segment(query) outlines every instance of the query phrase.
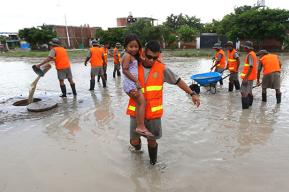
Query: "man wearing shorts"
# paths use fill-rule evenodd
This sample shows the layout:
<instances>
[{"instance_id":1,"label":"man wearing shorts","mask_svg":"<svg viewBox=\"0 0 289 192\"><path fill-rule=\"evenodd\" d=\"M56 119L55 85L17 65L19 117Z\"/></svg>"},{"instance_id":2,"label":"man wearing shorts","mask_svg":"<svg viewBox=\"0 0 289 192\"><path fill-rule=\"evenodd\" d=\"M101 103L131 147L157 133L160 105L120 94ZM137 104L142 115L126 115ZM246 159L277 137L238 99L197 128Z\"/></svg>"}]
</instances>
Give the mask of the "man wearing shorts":
<instances>
[{"instance_id":1,"label":"man wearing shorts","mask_svg":"<svg viewBox=\"0 0 289 192\"><path fill-rule=\"evenodd\" d=\"M233 91L234 87L234 85L236 90L240 90L240 85L238 76L238 72L240 63L239 55L237 51L234 48L233 42L232 41L228 41L226 44L226 48L228 49L227 56L228 57L227 61L227 65L226 70L227 68L230 72L229 81L229 86L228 91L231 92Z\"/></svg>"},{"instance_id":2,"label":"man wearing shorts","mask_svg":"<svg viewBox=\"0 0 289 192\"><path fill-rule=\"evenodd\" d=\"M281 103L280 79L281 63L277 55L273 54L271 54L266 50L260 50L257 54L258 57L259 55L259 63L257 77L257 85L260 85L260 81L259 81L262 68L263 68L262 89L262 100L263 102L267 102L267 95L266 88L275 89L276 93L276 99L278 104Z\"/></svg>"},{"instance_id":3,"label":"man wearing shorts","mask_svg":"<svg viewBox=\"0 0 289 192\"><path fill-rule=\"evenodd\" d=\"M253 92L252 94L253 83L257 78L257 57L254 51L253 50L253 43L250 41L246 41L242 46L247 54L245 60L244 67L243 65L243 70L241 74L242 81L241 88L241 92L242 100L241 98L242 104L242 109L248 109L250 105L251 106L252 106L253 100Z\"/></svg>"},{"instance_id":4,"label":"man wearing shorts","mask_svg":"<svg viewBox=\"0 0 289 192\"><path fill-rule=\"evenodd\" d=\"M102 48L100 48L99 44L96 40L92 40L92 45L93 47L89 49L88 54L84 63L85 67L86 66L88 61L90 61L91 65L91 70L90 77L91 75L90 84L90 91L94 90L95 84L95 76L99 75L101 77L104 89L106 86L106 81L104 75L103 65L104 61L104 52Z\"/></svg>"},{"instance_id":5,"label":"man wearing shorts","mask_svg":"<svg viewBox=\"0 0 289 192\"><path fill-rule=\"evenodd\" d=\"M69 82L74 96L78 95L76 94L75 84L73 80L70 64L69 58L66 49L61 46L61 41L57 38L53 38L48 44L52 47L49 53L49 55L44 61L37 65L35 66L39 68L41 68L39 67L51 61L54 61L57 72L59 82L62 93L63 94L59 97L66 97L66 87L64 83L64 79L68 79Z\"/></svg>"},{"instance_id":6,"label":"man wearing shorts","mask_svg":"<svg viewBox=\"0 0 289 192\"><path fill-rule=\"evenodd\" d=\"M176 85L188 94L191 95L193 103L198 106L200 105L200 101L196 93L191 90L185 82L167 67L162 63L159 62L158 59L160 51L160 44L156 41L150 41L146 44L144 56L144 60L138 67L138 78L146 101L145 116L145 127L155 136L147 138L148 144L148 148L150 160L150 164L154 165L157 161L157 155L158 145L156 139L161 138L162 134L161 118L163 113L163 83L165 82ZM136 105L132 99L130 99L127 109L127 113L130 117L130 142L133 147L137 150L141 150L141 142L140 135L135 131L136 127L136 110L135 112Z\"/></svg>"},{"instance_id":7,"label":"man wearing shorts","mask_svg":"<svg viewBox=\"0 0 289 192\"><path fill-rule=\"evenodd\" d=\"M222 48L221 43L215 43L213 47L213 50L214 48L216 52L214 57L213 58L214 62L215 60L213 67L212 65L211 70L212 72L213 68L215 68L215 72L223 73L224 69L225 71L226 63L225 54ZM221 86L222 84L223 86L223 81L221 78L219 82Z\"/></svg>"}]
</instances>

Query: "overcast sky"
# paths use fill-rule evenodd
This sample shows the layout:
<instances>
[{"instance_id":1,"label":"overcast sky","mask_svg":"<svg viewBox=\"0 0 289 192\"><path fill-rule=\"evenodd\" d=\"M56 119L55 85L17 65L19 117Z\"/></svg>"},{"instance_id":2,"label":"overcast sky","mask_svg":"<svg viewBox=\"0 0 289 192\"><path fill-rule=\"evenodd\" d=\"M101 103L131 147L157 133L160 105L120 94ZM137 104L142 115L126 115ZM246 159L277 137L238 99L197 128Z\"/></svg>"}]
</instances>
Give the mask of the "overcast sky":
<instances>
[{"instance_id":1,"label":"overcast sky","mask_svg":"<svg viewBox=\"0 0 289 192\"><path fill-rule=\"evenodd\" d=\"M253 5L257 3L257 0L175 0L144 0L140 1L118 0L62 0L16 0L12 1L6 0L1 1L0 20L0 32L18 32L19 29L26 27L30 27L42 25L43 23L48 24L64 25L65 23L64 15L66 14L68 26L69 25L79 26L85 24L101 27L105 29L108 27L116 27L116 18L121 17L127 17L130 11L134 17L152 17L158 19L158 24L161 24L171 13L176 14L180 14L181 13L200 18L202 22L209 22L213 19L220 20L225 15L233 11L235 6L249 5ZM267 7L274 8L289 9L289 0L265 0Z\"/></svg>"}]
</instances>

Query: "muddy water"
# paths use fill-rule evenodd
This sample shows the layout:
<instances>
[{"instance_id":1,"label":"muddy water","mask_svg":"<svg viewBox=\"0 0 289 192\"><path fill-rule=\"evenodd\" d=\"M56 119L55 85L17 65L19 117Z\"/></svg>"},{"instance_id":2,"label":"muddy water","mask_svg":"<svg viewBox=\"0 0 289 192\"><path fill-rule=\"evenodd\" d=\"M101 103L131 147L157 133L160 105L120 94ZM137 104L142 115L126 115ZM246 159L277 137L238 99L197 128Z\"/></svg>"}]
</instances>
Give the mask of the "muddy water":
<instances>
[{"instance_id":1,"label":"muddy water","mask_svg":"<svg viewBox=\"0 0 289 192\"><path fill-rule=\"evenodd\" d=\"M283 56L282 88L283 96L281 105L276 105L274 91L268 91L268 101L265 105L261 103L261 88L254 88L255 99L252 109L241 111L240 96L238 92L227 93L227 78L223 87L218 87L216 95L208 93L205 89L201 90L201 106L197 110L192 104L189 97L174 86L166 85L164 101L165 112L163 120L163 136L159 141L159 163L155 166L150 166L145 140L143 140L143 153L132 153L129 148L129 118L124 114L127 103L127 96L122 90L121 79L112 79L112 65L111 60L108 70L108 88L104 90L100 84L96 84L96 90L93 94L88 91L89 85L89 68L83 66L83 60L73 60L72 70L76 84L78 95L75 99L69 94L67 99L59 99L60 90L55 69L50 70L38 84L35 96L39 98L48 97L58 102L59 107L50 111L39 113L33 113L27 112L26 108L11 106L14 101L27 95L30 83L36 76L31 69L32 65L40 61L36 59L6 59L0 58L0 103L0 192L31 191L39 191L43 192L60 191L78 192L83 191L113 191L124 192L169 191L242 192L289 191L289 163L289 110L288 106L289 68L289 56ZM208 71L210 60L206 59L186 58L166 58L166 62L168 66L177 72L186 82L190 83L190 75ZM67 91L71 92L70 88L67 82Z\"/></svg>"}]
</instances>

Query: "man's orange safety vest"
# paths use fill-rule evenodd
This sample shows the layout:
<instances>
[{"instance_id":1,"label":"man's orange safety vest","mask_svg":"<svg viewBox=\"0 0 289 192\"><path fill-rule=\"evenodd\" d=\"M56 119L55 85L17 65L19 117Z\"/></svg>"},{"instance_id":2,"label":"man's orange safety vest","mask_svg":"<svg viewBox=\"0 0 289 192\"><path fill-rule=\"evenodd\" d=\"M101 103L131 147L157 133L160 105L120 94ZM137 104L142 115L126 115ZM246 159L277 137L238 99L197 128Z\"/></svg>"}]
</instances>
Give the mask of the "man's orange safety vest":
<instances>
[{"instance_id":1,"label":"man's orange safety vest","mask_svg":"<svg viewBox=\"0 0 289 192\"><path fill-rule=\"evenodd\" d=\"M145 81L144 72L144 68L141 63L138 66L138 78L140 82L142 92L146 101L145 115L145 119L149 119L147 120L161 118L163 113L163 91L164 75L165 65L157 61L155 61L148 75L146 82ZM130 98L129 103L127 109L127 114L134 117L136 116L136 106L134 100Z\"/></svg>"},{"instance_id":2,"label":"man's orange safety vest","mask_svg":"<svg viewBox=\"0 0 289 192\"><path fill-rule=\"evenodd\" d=\"M263 66L263 74L265 75L275 72L280 72L280 65L278 56L274 54L266 54L268 55L264 55L260 60Z\"/></svg>"},{"instance_id":3,"label":"man's orange safety vest","mask_svg":"<svg viewBox=\"0 0 289 192\"><path fill-rule=\"evenodd\" d=\"M113 57L114 55L114 64L119 64L121 59L120 52L119 53L118 48L114 48Z\"/></svg>"},{"instance_id":4,"label":"man's orange safety vest","mask_svg":"<svg viewBox=\"0 0 289 192\"><path fill-rule=\"evenodd\" d=\"M103 66L103 59L102 57L103 53L103 49L98 47L94 47L90 48L90 50L91 55L90 60L91 66L92 68L99 67Z\"/></svg>"},{"instance_id":5,"label":"man's orange safety vest","mask_svg":"<svg viewBox=\"0 0 289 192\"><path fill-rule=\"evenodd\" d=\"M221 48L217 53L216 51L215 57L216 61L218 59L218 55L221 54L222 56L221 60L219 62L216 67L219 68L224 69L226 65L225 53L224 52Z\"/></svg>"},{"instance_id":6,"label":"man's orange safety vest","mask_svg":"<svg viewBox=\"0 0 289 192\"><path fill-rule=\"evenodd\" d=\"M104 60L104 64L107 64L108 58L108 49L103 47L102 50L103 48Z\"/></svg>"},{"instance_id":7,"label":"man's orange safety vest","mask_svg":"<svg viewBox=\"0 0 289 192\"><path fill-rule=\"evenodd\" d=\"M234 58L234 56L237 51L234 49L232 51L228 50L228 70L231 72L236 72L238 71L237 66L237 59Z\"/></svg>"},{"instance_id":8,"label":"man's orange safety vest","mask_svg":"<svg viewBox=\"0 0 289 192\"><path fill-rule=\"evenodd\" d=\"M69 58L67 54L67 50L66 52L65 48L61 47L53 47L53 48L55 52L55 58L54 58L56 69L59 70L70 68L70 63Z\"/></svg>"},{"instance_id":9,"label":"man's orange safety vest","mask_svg":"<svg viewBox=\"0 0 289 192\"><path fill-rule=\"evenodd\" d=\"M257 57L254 51L250 51L252 52L248 53L245 59L245 62L242 73L241 74L241 78L244 79L246 75L249 70L250 67L249 62L249 56L250 54L253 59L253 67L251 72L248 77L248 80L256 80L257 78Z\"/></svg>"}]
</instances>

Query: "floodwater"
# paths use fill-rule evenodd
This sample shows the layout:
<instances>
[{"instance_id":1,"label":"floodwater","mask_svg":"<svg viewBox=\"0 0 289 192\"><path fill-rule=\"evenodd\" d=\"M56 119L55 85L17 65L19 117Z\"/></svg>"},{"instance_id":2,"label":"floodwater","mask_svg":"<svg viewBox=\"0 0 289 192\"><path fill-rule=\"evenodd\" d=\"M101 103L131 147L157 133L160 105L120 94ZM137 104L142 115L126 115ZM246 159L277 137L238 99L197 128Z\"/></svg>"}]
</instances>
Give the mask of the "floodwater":
<instances>
[{"instance_id":1,"label":"floodwater","mask_svg":"<svg viewBox=\"0 0 289 192\"><path fill-rule=\"evenodd\" d=\"M146 143L143 138L142 153L131 152L129 145L129 119L125 114L128 97L122 90L121 79L112 79L112 61L110 60L108 71L108 89L103 89L101 85L96 83L96 89L94 93L88 91L89 85L89 67L83 66L83 60L73 60L72 70L78 94L75 100L71 94L65 99L59 98L60 90L55 69L51 69L39 82L35 93L35 97L52 99L58 102L58 107L46 112L36 113L28 112L25 107L16 107L11 104L22 98L27 97L30 84L36 76L30 67L34 64L39 63L41 59L17 58L0 58L0 192L14 192L18 191L33 192L77 192L81 191L90 192L101 191L116 192L189 192L193 191L212 192L270 192L274 191L283 192L289 191L289 104L289 56L282 56L283 67L282 76L282 105L276 105L275 94L273 90L268 90L268 103L261 103L261 88L254 88L255 100L251 109L242 111L239 92L227 93L228 79L226 79L223 87L217 87L217 94L206 92L205 87L201 89L201 106L196 108L185 93L173 85L165 85L164 95L163 137L159 141L159 163L154 166L150 166ZM170 57L165 59L166 64L184 79L187 83L191 83L190 76L194 74L208 72L211 60L202 58L176 58ZM67 91L72 92L67 81Z\"/></svg>"}]
</instances>

